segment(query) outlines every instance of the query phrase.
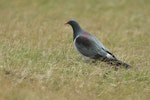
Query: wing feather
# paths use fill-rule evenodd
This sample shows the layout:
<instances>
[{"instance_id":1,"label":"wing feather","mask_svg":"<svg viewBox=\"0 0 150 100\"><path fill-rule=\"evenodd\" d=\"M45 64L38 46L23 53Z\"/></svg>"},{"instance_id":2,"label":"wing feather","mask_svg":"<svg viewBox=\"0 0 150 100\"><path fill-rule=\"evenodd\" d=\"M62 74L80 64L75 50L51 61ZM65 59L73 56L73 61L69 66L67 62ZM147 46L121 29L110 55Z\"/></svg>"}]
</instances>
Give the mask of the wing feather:
<instances>
[{"instance_id":1,"label":"wing feather","mask_svg":"<svg viewBox=\"0 0 150 100\"><path fill-rule=\"evenodd\" d=\"M89 57L91 57L97 54L98 54L97 49L93 49L95 48L93 44L93 41L89 39L89 37L85 35L79 35L75 40L75 42L74 42L77 49L82 55Z\"/></svg>"}]
</instances>

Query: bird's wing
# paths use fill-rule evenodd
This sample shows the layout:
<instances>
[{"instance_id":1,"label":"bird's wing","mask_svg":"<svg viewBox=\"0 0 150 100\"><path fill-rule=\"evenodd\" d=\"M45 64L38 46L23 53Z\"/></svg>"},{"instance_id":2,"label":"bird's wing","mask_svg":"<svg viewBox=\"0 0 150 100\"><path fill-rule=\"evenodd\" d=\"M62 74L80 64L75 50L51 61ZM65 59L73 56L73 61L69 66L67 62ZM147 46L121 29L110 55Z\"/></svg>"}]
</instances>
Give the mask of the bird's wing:
<instances>
[{"instance_id":1,"label":"bird's wing","mask_svg":"<svg viewBox=\"0 0 150 100\"><path fill-rule=\"evenodd\" d=\"M89 39L91 38L87 35L81 34L82 35L78 35L75 40L74 43L77 50L83 55L87 57L91 57L91 58L97 55L99 51L99 49L98 45L96 45L95 41L92 40L94 39Z\"/></svg>"},{"instance_id":2,"label":"bird's wing","mask_svg":"<svg viewBox=\"0 0 150 100\"><path fill-rule=\"evenodd\" d=\"M111 53L110 53L108 49L104 47L104 46L100 41L99 43L98 39L93 36L89 34L90 35L85 34L87 35L82 34L80 35L78 35L75 40L74 42L75 44L76 49L83 55L87 57L93 58L95 59L102 58L106 58L113 59L116 57Z\"/></svg>"},{"instance_id":3,"label":"bird's wing","mask_svg":"<svg viewBox=\"0 0 150 100\"><path fill-rule=\"evenodd\" d=\"M106 53L107 51L106 57L109 59L117 59L111 52L103 48L102 48Z\"/></svg>"},{"instance_id":4,"label":"bird's wing","mask_svg":"<svg viewBox=\"0 0 150 100\"><path fill-rule=\"evenodd\" d=\"M102 56L109 59L118 59L109 51L110 50L106 48L95 36L91 36L92 39L95 40L95 41L98 46L99 47L100 47L99 53L100 55L104 53L105 55ZM103 52L102 53L102 51L103 51Z\"/></svg>"}]
</instances>

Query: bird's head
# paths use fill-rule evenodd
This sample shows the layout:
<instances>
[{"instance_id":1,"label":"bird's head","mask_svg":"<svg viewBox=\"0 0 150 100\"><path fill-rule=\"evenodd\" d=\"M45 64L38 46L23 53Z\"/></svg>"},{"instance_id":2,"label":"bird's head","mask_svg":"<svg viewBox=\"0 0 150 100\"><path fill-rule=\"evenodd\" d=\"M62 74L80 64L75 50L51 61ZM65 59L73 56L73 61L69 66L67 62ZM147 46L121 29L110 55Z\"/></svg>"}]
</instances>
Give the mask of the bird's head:
<instances>
[{"instance_id":1,"label":"bird's head","mask_svg":"<svg viewBox=\"0 0 150 100\"><path fill-rule=\"evenodd\" d=\"M68 24L72 26L76 26L80 25L76 22L78 21L76 21L72 19L65 23L66 26Z\"/></svg>"},{"instance_id":2,"label":"bird's head","mask_svg":"<svg viewBox=\"0 0 150 100\"><path fill-rule=\"evenodd\" d=\"M82 33L83 33L83 31L77 21L73 20L70 20L64 24L72 25L71 26L73 30L74 38L78 35Z\"/></svg>"}]
</instances>

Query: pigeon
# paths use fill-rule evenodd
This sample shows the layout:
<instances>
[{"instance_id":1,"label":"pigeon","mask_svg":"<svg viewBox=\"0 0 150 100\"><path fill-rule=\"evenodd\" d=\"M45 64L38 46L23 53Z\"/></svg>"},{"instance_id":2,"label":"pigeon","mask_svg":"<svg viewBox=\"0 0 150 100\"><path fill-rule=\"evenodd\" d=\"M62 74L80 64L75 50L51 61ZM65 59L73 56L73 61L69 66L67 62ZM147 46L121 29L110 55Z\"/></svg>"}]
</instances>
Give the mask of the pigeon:
<instances>
[{"instance_id":1,"label":"pigeon","mask_svg":"<svg viewBox=\"0 0 150 100\"><path fill-rule=\"evenodd\" d=\"M73 37L74 45L78 52L83 56L86 61L91 60L97 61L98 60L106 62L109 64L117 66L121 66L120 65L126 68L132 67L130 65L119 60L109 51L110 50L106 48L95 36L88 32L82 29L77 21L73 20L69 20L69 21L64 24L68 24L71 25L71 26L73 30Z\"/></svg>"}]
</instances>

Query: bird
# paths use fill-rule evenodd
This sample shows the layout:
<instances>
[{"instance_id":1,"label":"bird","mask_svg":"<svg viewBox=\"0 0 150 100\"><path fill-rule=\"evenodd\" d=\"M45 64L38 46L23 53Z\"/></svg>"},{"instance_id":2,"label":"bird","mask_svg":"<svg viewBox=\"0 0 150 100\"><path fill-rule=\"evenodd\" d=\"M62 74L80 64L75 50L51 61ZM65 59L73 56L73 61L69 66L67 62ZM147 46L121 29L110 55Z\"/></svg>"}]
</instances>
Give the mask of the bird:
<instances>
[{"instance_id":1,"label":"bird","mask_svg":"<svg viewBox=\"0 0 150 100\"><path fill-rule=\"evenodd\" d=\"M130 65L119 60L110 52L110 50L105 47L102 42L101 42L93 35L89 32L81 28L79 24L76 20L70 19L72 20L67 21L65 24L71 25L71 26L73 30L73 39L74 45L78 52L83 56L86 61L91 60L97 61L97 60L101 61L106 62L109 64L117 66L122 66L126 68L130 68L131 67Z\"/></svg>"}]
</instances>

